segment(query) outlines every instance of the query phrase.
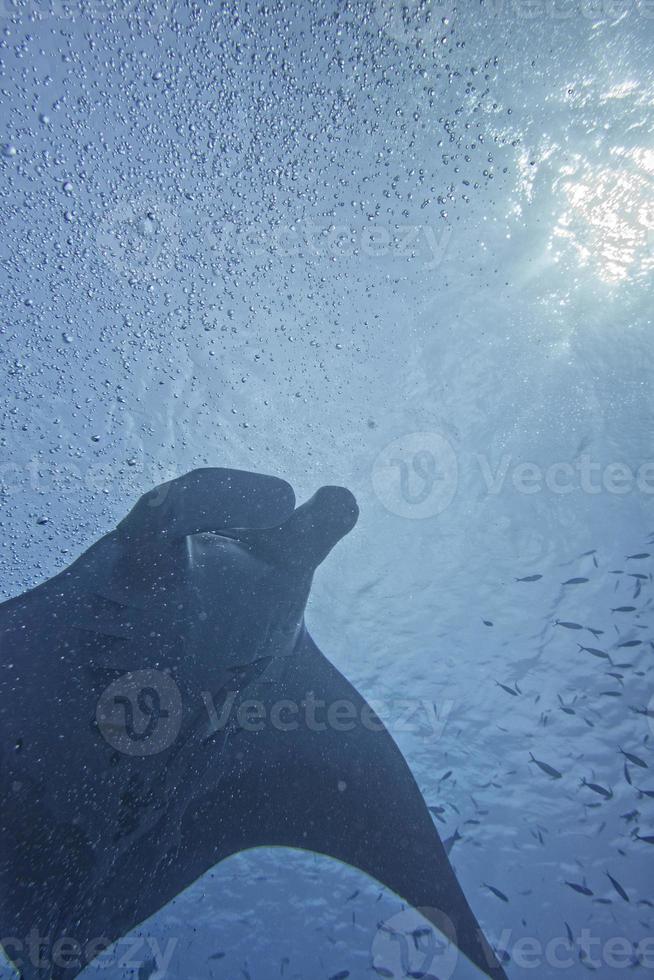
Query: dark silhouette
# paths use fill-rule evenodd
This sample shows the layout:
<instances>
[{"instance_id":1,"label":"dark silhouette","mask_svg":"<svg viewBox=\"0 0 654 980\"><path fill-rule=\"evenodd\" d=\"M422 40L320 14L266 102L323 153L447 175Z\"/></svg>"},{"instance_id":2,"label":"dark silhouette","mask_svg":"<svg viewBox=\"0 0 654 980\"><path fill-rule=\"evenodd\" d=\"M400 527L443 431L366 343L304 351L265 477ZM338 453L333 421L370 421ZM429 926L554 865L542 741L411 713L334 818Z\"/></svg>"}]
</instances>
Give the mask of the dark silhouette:
<instances>
[{"instance_id":1,"label":"dark silhouette","mask_svg":"<svg viewBox=\"0 0 654 980\"><path fill-rule=\"evenodd\" d=\"M0 606L0 877L0 935L25 980L74 977L107 944L129 932L227 855L261 845L296 847L329 855L365 871L424 913L490 978L506 977L462 893L420 792L400 751L365 701L317 649L303 622L314 569L358 520L354 497L344 488L324 487L297 510L291 487L280 479L225 469L201 469L146 493L122 522L58 576ZM63 954L57 940L71 940Z\"/></svg>"}]
</instances>

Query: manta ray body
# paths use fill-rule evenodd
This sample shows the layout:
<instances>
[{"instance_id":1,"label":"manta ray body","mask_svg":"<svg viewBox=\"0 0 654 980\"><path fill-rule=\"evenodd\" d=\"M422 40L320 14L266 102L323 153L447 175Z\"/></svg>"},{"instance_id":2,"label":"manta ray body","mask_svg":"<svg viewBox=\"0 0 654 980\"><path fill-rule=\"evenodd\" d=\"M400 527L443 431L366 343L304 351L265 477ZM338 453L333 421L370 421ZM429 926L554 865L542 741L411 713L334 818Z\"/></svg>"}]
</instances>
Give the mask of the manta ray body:
<instances>
[{"instance_id":1,"label":"manta ray body","mask_svg":"<svg viewBox=\"0 0 654 980\"><path fill-rule=\"evenodd\" d=\"M57 576L0 607L0 940L23 980L72 980L103 947L124 936L227 856L258 846L296 847L331 856L369 874L424 914L489 978L506 977L466 900L412 774L395 743L364 699L321 653L306 630L304 612L314 571L338 540L354 526L358 513L354 497L344 488L324 487L297 509L292 489L282 479L213 467L194 471L146 493L121 523Z\"/></svg>"}]
</instances>

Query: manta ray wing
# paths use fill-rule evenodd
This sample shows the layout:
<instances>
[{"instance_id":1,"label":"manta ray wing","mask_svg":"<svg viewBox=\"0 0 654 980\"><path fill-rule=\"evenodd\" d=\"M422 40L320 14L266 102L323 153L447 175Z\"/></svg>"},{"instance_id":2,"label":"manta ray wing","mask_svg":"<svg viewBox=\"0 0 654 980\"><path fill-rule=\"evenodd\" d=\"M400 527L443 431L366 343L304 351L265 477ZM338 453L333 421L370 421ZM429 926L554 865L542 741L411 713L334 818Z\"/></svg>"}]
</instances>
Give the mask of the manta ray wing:
<instances>
[{"instance_id":1,"label":"manta ray wing","mask_svg":"<svg viewBox=\"0 0 654 980\"><path fill-rule=\"evenodd\" d=\"M328 855L367 873L425 914L484 974L497 979L506 976L466 900L411 771L386 728L358 692L320 652L307 631L268 695L258 686L247 696L260 705L260 730L235 734L230 751L239 757L239 765L227 767L233 773L187 808L182 827L182 843L198 876L207 867L230 854L258 846L275 845L304 849ZM224 808L227 798L237 803L231 812Z\"/></svg>"}]
</instances>

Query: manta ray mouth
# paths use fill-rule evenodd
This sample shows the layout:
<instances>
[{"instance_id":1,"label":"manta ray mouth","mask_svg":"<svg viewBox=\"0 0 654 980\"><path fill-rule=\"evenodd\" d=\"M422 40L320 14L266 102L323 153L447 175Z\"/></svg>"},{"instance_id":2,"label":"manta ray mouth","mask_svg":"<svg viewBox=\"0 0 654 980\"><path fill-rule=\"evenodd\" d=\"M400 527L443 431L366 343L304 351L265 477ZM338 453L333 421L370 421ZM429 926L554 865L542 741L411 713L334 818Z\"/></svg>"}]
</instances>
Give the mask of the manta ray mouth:
<instances>
[{"instance_id":1,"label":"manta ray mouth","mask_svg":"<svg viewBox=\"0 0 654 980\"><path fill-rule=\"evenodd\" d=\"M286 569L300 566L304 570L311 572L320 564L338 541L353 529L358 519L359 509L353 494L345 488L336 486L326 486L321 488L307 501L291 513L282 523L266 528L223 528L210 532L215 536L237 542L267 561Z\"/></svg>"}]
</instances>

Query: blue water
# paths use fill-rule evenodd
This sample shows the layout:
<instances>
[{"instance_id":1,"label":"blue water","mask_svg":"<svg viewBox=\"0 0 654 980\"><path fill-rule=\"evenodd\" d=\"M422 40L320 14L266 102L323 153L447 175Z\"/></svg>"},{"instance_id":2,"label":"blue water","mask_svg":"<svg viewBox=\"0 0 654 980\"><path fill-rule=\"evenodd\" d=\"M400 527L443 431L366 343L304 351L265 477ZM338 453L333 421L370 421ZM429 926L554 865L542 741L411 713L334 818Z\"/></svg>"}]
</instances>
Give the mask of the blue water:
<instances>
[{"instance_id":1,"label":"blue water","mask_svg":"<svg viewBox=\"0 0 654 980\"><path fill-rule=\"evenodd\" d=\"M430 805L444 805L441 836L462 833L451 859L487 936L510 954L509 976L622 977L642 942L640 975L654 969L653 901L651 849L632 835L654 833L654 802L634 788L654 789L652 773L633 765L628 785L618 745L654 765L652 717L640 712L652 699L652 561L625 557L654 550L652 278L654 274L654 9L650 2L499 2L431 5L387 0L334 3L1 2L2 413L1 456L2 596L13 596L57 572L121 518L145 489L199 465L231 466L283 476L302 500L326 482L349 486L362 508L359 523L317 575L306 619L321 648L373 703L397 739ZM111 955L100 977L146 976L154 940L171 955L157 975L175 978L371 978L379 924L402 912L400 901L363 875L323 858L269 850L226 861L139 930L142 941ZM591 964L549 945L567 931L592 937ZM578 642L608 650L620 670L576 647ZM554 624L570 620L605 632L596 638ZM528 760L530 752L564 774L554 781ZM613 790L609 800L579 784L582 777ZM461 958L447 976L478 976ZM585 881L594 896L580 895L564 883ZM628 903L614 890L607 870L628 892ZM627 953L606 943L625 938Z\"/></svg>"}]
</instances>

